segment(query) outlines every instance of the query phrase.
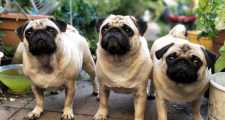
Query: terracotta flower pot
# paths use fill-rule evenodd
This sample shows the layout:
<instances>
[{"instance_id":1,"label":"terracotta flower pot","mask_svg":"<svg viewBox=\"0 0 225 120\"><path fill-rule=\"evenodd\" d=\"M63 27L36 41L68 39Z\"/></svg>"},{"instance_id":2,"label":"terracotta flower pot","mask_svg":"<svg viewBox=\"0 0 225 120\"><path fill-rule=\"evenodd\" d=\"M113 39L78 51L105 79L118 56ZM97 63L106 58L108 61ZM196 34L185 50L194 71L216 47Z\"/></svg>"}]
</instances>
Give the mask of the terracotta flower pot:
<instances>
[{"instance_id":1,"label":"terracotta flower pot","mask_svg":"<svg viewBox=\"0 0 225 120\"><path fill-rule=\"evenodd\" d=\"M188 38L188 40L192 43L194 43L199 44L203 46L208 50L213 51L212 41L208 39L210 38L206 37L201 37L198 42L197 38L198 34L202 31L189 31L187 32Z\"/></svg>"},{"instance_id":2,"label":"terracotta flower pot","mask_svg":"<svg viewBox=\"0 0 225 120\"><path fill-rule=\"evenodd\" d=\"M6 46L8 46L8 43L13 43L11 44L17 45L20 41L20 40L15 33L15 29L16 29L20 26L24 24L24 23L28 21L27 17L23 14L18 14L18 18L19 18L17 22L16 19L17 14L13 13L9 13L7 14L0 14L0 21L2 21L2 23L0 25L0 31L4 32L5 34L5 36L1 36L3 45ZM46 18L50 16L40 15L28 15L32 20L37 19Z\"/></svg>"},{"instance_id":3,"label":"terracotta flower pot","mask_svg":"<svg viewBox=\"0 0 225 120\"><path fill-rule=\"evenodd\" d=\"M217 54L219 56L221 56L220 52L219 54L219 49L223 46L225 38L225 31L219 31L216 35L219 37L212 37L213 45L213 52Z\"/></svg>"}]
</instances>

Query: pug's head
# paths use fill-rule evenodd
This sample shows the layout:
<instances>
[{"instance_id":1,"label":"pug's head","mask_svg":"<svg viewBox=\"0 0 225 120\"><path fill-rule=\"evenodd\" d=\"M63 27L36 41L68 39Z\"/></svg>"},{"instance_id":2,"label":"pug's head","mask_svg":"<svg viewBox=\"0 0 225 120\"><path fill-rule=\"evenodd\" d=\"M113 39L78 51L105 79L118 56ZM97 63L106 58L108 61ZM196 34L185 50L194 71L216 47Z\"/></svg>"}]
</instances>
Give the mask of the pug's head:
<instances>
[{"instance_id":1,"label":"pug's head","mask_svg":"<svg viewBox=\"0 0 225 120\"><path fill-rule=\"evenodd\" d=\"M59 45L61 40L60 41L61 33L66 31L67 25L68 24L64 22L59 20L52 17L50 17L45 19L41 19L30 21L29 21L15 30L15 31L17 35L25 45L25 49L28 49L30 53L34 56L45 55L50 55L54 53Z\"/></svg>"},{"instance_id":2,"label":"pug's head","mask_svg":"<svg viewBox=\"0 0 225 120\"><path fill-rule=\"evenodd\" d=\"M147 28L147 24L145 21L137 20L133 17L131 16L111 15L106 18L99 18L96 22L96 27L98 32L100 32L99 37L99 42L102 48L109 53L113 55L117 54L119 55L123 55L127 53L128 51L137 49L139 45L140 39L139 37L142 36L145 32Z\"/></svg>"},{"instance_id":3,"label":"pug's head","mask_svg":"<svg viewBox=\"0 0 225 120\"><path fill-rule=\"evenodd\" d=\"M157 59L161 59L163 63L163 70L171 80L177 83L189 84L202 79L205 76L207 68L210 69L215 63L218 56L214 53L210 51L209 51L202 46L193 43L183 42L182 43L183 40L175 42L174 42L167 45L156 51L155 54Z\"/></svg>"}]
</instances>

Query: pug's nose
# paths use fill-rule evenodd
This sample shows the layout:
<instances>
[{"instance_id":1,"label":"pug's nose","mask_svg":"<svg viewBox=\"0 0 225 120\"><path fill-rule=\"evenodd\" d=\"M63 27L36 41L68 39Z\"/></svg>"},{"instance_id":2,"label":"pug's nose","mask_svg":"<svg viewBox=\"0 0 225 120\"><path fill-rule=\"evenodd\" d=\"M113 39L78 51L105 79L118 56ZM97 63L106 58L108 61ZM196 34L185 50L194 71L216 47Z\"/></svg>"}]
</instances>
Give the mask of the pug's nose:
<instances>
[{"instance_id":1,"label":"pug's nose","mask_svg":"<svg viewBox=\"0 0 225 120\"><path fill-rule=\"evenodd\" d=\"M111 30L111 32L116 33L120 32L116 29L112 29L114 30Z\"/></svg>"},{"instance_id":2,"label":"pug's nose","mask_svg":"<svg viewBox=\"0 0 225 120\"><path fill-rule=\"evenodd\" d=\"M187 64L185 60L180 60L182 61L177 62L182 65L186 65Z\"/></svg>"}]
</instances>

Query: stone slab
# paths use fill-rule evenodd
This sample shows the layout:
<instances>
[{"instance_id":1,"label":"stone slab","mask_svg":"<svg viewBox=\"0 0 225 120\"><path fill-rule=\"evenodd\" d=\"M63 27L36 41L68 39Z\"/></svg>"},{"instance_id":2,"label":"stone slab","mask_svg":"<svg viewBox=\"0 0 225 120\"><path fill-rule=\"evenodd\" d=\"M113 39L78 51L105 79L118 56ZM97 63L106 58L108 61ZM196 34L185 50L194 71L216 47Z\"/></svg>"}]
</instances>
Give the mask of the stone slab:
<instances>
[{"instance_id":1,"label":"stone slab","mask_svg":"<svg viewBox=\"0 0 225 120\"><path fill-rule=\"evenodd\" d=\"M6 120L12 116L18 109L17 108L3 107L1 104L0 106L0 120Z\"/></svg>"}]
</instances>

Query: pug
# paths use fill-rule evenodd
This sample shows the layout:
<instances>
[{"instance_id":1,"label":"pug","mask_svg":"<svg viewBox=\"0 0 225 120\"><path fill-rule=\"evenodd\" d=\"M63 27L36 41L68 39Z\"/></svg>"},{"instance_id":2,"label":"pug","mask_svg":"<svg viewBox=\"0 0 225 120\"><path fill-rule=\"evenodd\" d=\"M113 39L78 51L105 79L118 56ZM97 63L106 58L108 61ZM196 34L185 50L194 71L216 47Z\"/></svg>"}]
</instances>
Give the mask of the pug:
<instances>
[{"instance_id":1,"label":"pug","mask_svg":"<svg viewBox=\"0 0 225 120\"><path fill-rule=\"evenodd\" d=\"M99 108L97 113L94 117L95 120L100 120L107 119L108 110L107 109L108 101L110 90L112 90L116 93L123 93L128 94L132 93L134 96L135 116L135 120L143 120L145 107L146 103L146 88L151 71L152 63L146 41L143 36L148 26L145 21L137 20L131 16L111 15L106 18L99 18L96 23L96 27L99 34L99 41L97 44L97 60L96 67L97 75L99 82L99 87L100 103Z\"/></svg>"},{"instance_id":2,"label":"pug","mask_svg":"<svg viewBox=\"0 0 225 120\"><path fill-rule=\"evenodd\" d=\"M28 22L16 29L16 32L18 36L22 41L24 43L25 49L23 53L23 70L25 75L28 79L31 85L32 90L36 98L36 106L33 111L28 114L29 119L34 119L39 118L43 110L44 100L44 90L50 91L54 90L61 91L65 89L66 98L65 99L65 103L63 111L62 119L74 119L74 116L72 107L73 99L75 95L76 87L76 83L75 81L81 69L84 69L90 76L92 82L94 95L98 94L98 86L95 80L96 73L95 70L95 65L91 56L88 46L87 41L79 34L77 30L63 21L50 17L50 18L34 20Z\"/></svg>"},{"instance_id":3,"label":"pug","mask_svg":"<svg viewBox=\"0 0 225 120\"><path fill-rule=\"evenodd\" d=\"M209 81L211 77L211 73L210 69L214 64L216 62L217 56L216 54L206 49L202 46L197 44L191 43L185 39L184 34L186 30L183 25L177 25L171 30L169 34L155 41L152 47L151 52L151 57L153 61L153 81L156 92L156 105L158 116L158 120L167 120L167 110L169 101L181 104L188 102L191 102L192 107L193 119L196 120L202 120L202 118L199 111L204 92L208 89L209 85Z\"/></svg>"}]
</instances>

